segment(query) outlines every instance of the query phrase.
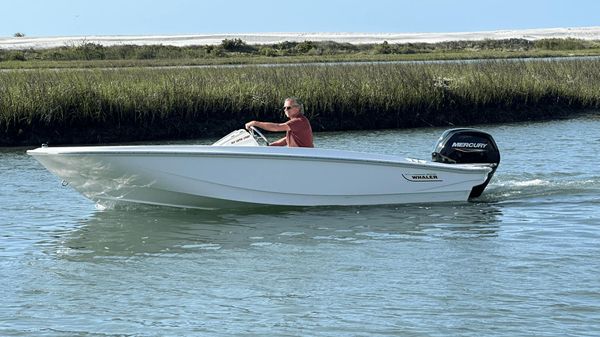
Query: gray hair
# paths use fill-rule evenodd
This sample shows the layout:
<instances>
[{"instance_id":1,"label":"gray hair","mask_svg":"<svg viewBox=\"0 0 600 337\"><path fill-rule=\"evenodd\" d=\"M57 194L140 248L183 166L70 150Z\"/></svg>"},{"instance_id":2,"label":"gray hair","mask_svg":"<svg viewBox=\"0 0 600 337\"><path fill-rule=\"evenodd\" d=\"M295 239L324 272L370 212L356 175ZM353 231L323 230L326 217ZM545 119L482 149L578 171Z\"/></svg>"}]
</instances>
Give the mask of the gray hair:
<instances>
[{"instance_id":1,"label":"gray hair","mask_svg":"<svg viewBox=\"0 0 600 337\"><path fill-rule=\"evenodd\" d=\"M286 101L291 101L295 104L292 105L298 106L301 114L304 114L304 105L301 99L300 99L296 97L289 97L284 100Z\"/></svg>"}]
</instances>

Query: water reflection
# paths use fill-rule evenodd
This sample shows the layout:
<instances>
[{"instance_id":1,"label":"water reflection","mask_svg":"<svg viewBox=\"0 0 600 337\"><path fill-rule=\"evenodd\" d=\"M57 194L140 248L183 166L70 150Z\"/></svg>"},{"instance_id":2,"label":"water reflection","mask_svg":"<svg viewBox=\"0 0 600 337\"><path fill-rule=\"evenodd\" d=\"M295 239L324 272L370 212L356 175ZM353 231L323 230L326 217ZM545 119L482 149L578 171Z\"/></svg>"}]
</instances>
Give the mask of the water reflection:
<instances>
[{"instance_id":1,"label":"water reflection","mask_svg":"<svg viewBox=\"0 0 600 337\"><path fill-rule=\"evenodd\" d=\"M127 257L139 255L184 254L191 252L213 252L234 249L252 249L272 245L302 246L324 244L365 244L382 240L407 241L438 239L478 238L497 235L499 223L502 213L499 207L490 203L465 203L457 204L356 207L291 208L217 212L148 207L138 209L99 211L83 221L74 229L58 236L59 241L53 253L62 258L83 259L106 257Z\"/></svg>"}]
</instances>

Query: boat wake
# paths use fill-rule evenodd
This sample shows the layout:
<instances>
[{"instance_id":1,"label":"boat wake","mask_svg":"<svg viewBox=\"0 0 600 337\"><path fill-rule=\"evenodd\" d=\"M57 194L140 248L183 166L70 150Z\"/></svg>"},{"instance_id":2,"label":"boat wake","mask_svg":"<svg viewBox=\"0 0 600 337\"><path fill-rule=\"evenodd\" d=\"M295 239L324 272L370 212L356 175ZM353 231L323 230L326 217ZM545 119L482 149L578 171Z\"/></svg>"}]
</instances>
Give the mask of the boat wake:
<instances>
[{"instance_id":1,"label":"boat wake","mask_svg":"<svg viewBox=\"0 0 600 337\"><path fill-rule=\"evenodd\" d=\"M527 180L513 179L503 179L501 178L492 182L484 194L477 200L487 202L503 202L517 200L547 198L569 199L577 197L586 196L594 199L600 192L600 177L587 177L583 179L577 180L555 179L557 180L536 178Z\"/></svg>"}]
</instances>

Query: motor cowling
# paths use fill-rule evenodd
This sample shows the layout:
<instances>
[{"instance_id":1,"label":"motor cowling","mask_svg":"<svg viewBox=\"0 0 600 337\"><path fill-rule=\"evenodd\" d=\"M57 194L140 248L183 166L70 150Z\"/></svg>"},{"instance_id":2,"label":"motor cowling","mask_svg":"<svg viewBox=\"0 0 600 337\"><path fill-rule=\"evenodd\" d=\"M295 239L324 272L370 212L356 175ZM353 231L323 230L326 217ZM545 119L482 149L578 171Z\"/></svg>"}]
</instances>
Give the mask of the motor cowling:
<instances>
[{"instance_id":1,"label":"motor cowling","mask_svg":"<svg viewBox=\"0 0 600 337\"><path fill-rule=\"evenodd\" d=\"M492 169L484 183L473 188L469 197L476 197L480 196L495 172L500 162L500 153L496 143L491 135L485 132L479 130L468 128L459 128L455 129L446 130L440 137L432 152L432 161L451 164L461 164L474 163L489 164Z\"/></svg>"}]
</instances>

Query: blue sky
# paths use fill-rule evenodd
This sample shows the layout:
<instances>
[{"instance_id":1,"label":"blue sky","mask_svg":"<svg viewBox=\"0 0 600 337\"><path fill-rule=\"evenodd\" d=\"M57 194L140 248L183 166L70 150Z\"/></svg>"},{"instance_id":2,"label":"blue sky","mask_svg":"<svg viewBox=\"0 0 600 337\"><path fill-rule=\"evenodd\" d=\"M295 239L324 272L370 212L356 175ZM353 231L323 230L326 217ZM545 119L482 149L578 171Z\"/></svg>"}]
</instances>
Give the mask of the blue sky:
<instances>
[{"instance_id":1,"label":"blue sky","mask_svg":"<svg viewBox=\"0 0 600 337\"><path fill-rule=\"evenodd\" d=\"M369 32L373 33L452 32L540 28L600 26L600 1L590 0L399 0L299 0L295 1L279 0L214 0L208 1L192 0L0 0L0 36L12 36L18 32L31 36L131 35L273 32Z\"/></svg>"}]
</instances>

